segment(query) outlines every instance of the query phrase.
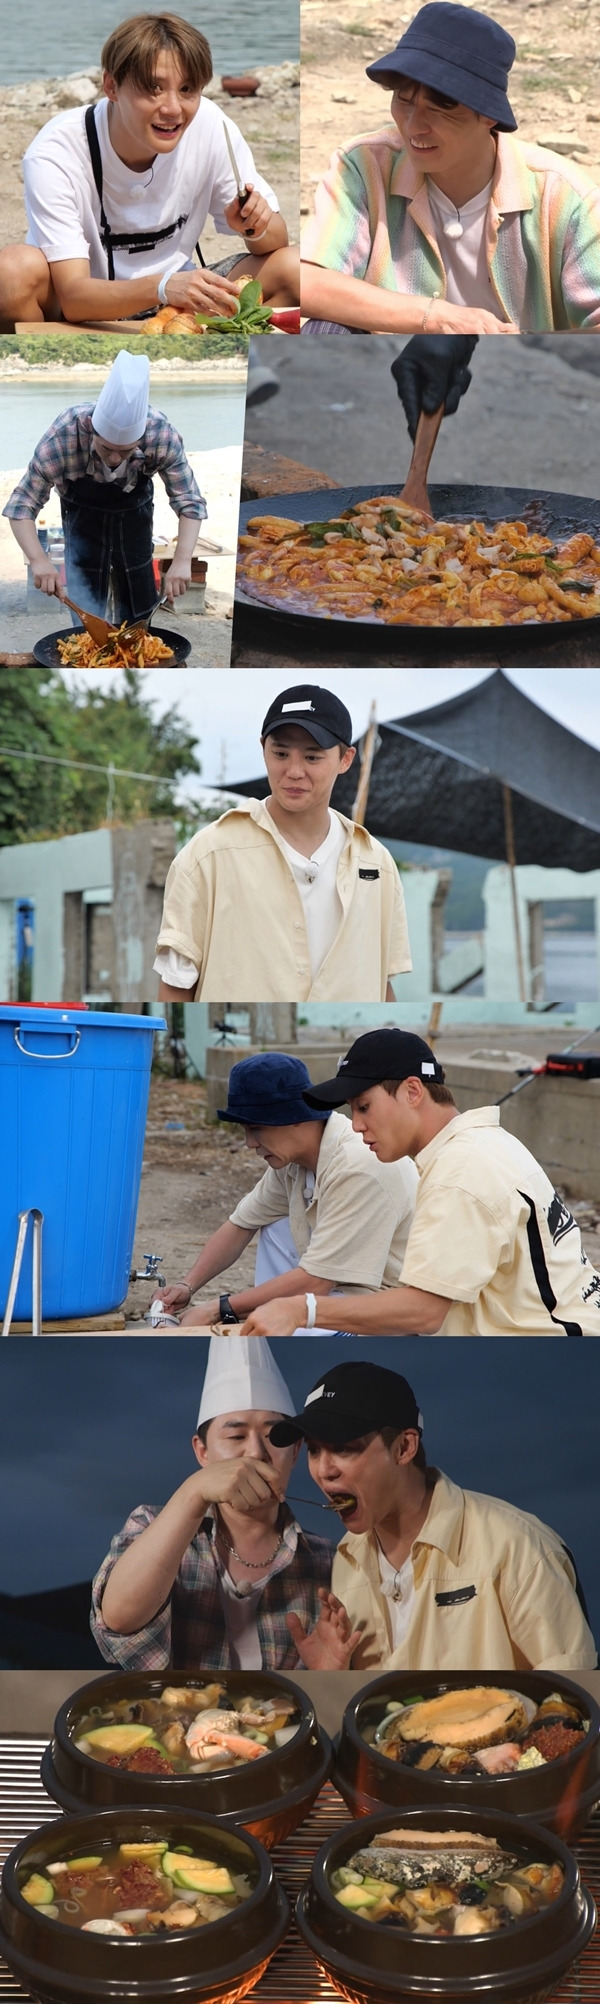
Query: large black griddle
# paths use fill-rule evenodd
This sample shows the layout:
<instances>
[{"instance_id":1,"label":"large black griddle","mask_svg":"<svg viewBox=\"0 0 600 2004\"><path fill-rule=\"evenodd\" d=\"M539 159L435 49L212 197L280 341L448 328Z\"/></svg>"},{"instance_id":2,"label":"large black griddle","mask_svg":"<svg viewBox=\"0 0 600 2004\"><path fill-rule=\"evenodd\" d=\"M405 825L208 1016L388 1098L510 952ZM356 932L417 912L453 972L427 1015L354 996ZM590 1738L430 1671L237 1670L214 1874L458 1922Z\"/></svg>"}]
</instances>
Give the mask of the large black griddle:
<instances>
[{"instance_id":1,"label":"large black griddle","mask_svg":"<svg viewBox=\"0 0 600 2004\"><path fill-rule=\"evenodd\" d=\"M498 647L504 636L517 637L523 647L538 646L563 635L566 640L588 633L597 638L600 631L600 617L534 625L474 627L416 626L410 623L384 624L374 616L352 619L339 614L328 615L277 605L245 591L238 578L235 593L235 605L259 617L263 626L266 621L323 640L327 636L368 635L371 653L378 642L388 650L397 638L404 646L409 638L413 645L447 640L453 651L480 649L488 632ZM488 527L506 519L523 520L529 529L560 541L580 530L600 541L600 499L519 488L459 484L427 486L434 519L459 521L482 520ZM261 514L283 516L297 522L334 519L346 510L380 494L400 497L403 486L382 480L377 484L277 495L243 504L240 510L240 534L245 532L250 519Z\"/></svg>"},{"instance_id":2,"label":"large black griddle","mask_svg":"<svg viewBox=\"0 0 600 2004\"><path fill-rule=\"evenodd\" d=\"M57 643L70 637L76 629L66 627L57 630L35 642L32 651L37 662L41 665L59 669L64 665L61 661ZM148 665L168 669L186 660L191 650L191 642L184 636L161 627L152 625L151 633L172 649L173 655L172 661ZM82 668L80 672L89 672Z\"/></svg>"}]
</instances>

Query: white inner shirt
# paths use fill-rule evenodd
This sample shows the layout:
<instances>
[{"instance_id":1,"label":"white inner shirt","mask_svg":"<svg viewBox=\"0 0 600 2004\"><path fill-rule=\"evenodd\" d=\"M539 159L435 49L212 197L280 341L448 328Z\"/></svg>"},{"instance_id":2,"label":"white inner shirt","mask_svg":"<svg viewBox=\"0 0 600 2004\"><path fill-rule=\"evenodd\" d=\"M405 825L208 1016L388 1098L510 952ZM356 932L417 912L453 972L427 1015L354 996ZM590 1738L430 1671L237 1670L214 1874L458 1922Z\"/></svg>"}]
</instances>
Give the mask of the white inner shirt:
<instances>
[{"instance_id":1,"label":"white inner shirt","mask_svg":"<svg viewBox=\"0 0 600 2004\"><path fill-rule=\"evenodd\" d=\"M197 112L172 153L157 156L151 166L138 174L124 163L112 147L108 121L108 100L104 97L94 109L102 165L104 209L113 234L140 233L179 225L165 241L146 251L114 250L115 278L120 279L182 269L190 258L210 214L219 233L235 237L223 213L237 192L225 137L227 126L242 184L250 181L276 212L279 205L272 188L256 170L250 148L237 126L211 100L202 98ZM42 127L25 153L23 167L29 243L41 248L49 262L87 258L92 278L107 278L107 257L100 238L100 206L94 179L82 108L59 113ZM241 258L248 247L241 236L237 238Z\"/></svg>"},{"instance_id":2,"label":"white inner shirt","mask_svg":"<svg viewBox=\"0 0 600 2004\"><path fill-rule=\"evenodd\" d=\"M328 833L324 841L309 858L296 851L288 842L281 838L284 852L301 896L308 939L311 974L313 983L336 939L342 915L342 906L337 887L338 862L346 840L346 832L336 813L330 813Z\"/></svg>"},{"instance_id":3,"label":"white inner shirt","mask_svg":"<svg viewBox=\"0 0 600 2004\"><path fill-rule=\"evenodd\" d=\"M438 246L446 274L446 299L450 303L493 311L497 318L505 318L489 277L486 255L486 220L493 183L493 176L485 188L457 211L455 204L428 177L427 190ZM444 235L444 225L456 222L460 219L464 234L456 240Z\"/></svg>"},{"instance_id":4,"label":"white inner shirt","mask_svg":"<svg viewBox=\"0 0 600 2004\"><path fill-rule=\"evenodd\" d=\"M393 1650L397 1649L405 1640L413 1616L415 1596L414 1572L411 1554L398 1570L392 1566L378 1543L378 1559L381 1582L381 1590L389 1605Z\"/></svg>"},{"instance_id":5,"label":"white inner shirt","mask_svg":"<svg viewBox=\"0 0 600 2004\"><path fill-rule=\"evenodd\" d=\"M281 837L282 845L286 859L293 873L302 901L308 940L311 975L313 982L336 939L342 914L342 906L337 887L338 862L346 840L346 831L334 811L329 818L329 831L324 841L309 858L296 851ZM160 948L152 967L168 985L189 989L198 980L199 970L190 959L173 948Z\"/></svg>"}]
</instances>

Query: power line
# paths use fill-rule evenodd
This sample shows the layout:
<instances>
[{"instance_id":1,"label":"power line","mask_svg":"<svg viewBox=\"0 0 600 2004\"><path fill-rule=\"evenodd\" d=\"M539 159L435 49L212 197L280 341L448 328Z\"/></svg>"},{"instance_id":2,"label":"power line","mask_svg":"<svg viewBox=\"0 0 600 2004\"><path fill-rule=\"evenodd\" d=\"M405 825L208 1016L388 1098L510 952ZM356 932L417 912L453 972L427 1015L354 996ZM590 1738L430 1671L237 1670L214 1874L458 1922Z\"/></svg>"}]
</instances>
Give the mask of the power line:
<instances>
[{"instance_id":1,"label":"power line","mask_svg":"<svg viewBox=\"0 0 600 2004\"><path fill-rule=\"evenodd\" d=\"M148 774L118 767L111 762L107 765L94 764L87 762L70 760L26 750L14 750L0 745L0 755L12 759L28 759L68 768L77 771L85 771L133 778L151 783L160 783L166 781L167 775Z\"/></svg>"}]
</instances>

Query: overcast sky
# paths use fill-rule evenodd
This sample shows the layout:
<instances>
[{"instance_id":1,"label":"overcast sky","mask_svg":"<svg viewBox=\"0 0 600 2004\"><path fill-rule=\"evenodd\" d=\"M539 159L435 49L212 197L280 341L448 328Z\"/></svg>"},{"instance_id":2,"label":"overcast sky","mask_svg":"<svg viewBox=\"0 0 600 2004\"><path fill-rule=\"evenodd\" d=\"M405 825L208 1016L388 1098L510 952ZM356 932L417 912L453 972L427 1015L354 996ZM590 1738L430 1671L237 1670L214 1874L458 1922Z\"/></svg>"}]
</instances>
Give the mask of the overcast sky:
<instances>
[{"instance_id":1,"label":"overcast sky","mask_svg":"<svg viewBox=\"0 0 600 2004\"><path fill-rule=\"evenodd\" d=\"M284 670L274 669L189 672L185 669L145 671L144 688L160 714L175 704L194 728L200 747L203 781L210 786L254 777L262 768L259 739L262 720L275 694L288 683ZM485 679L480 668L426 668L358 668L319 670L318 681L335 691L350 706L356 736L366 728L371 702L375 699L379 721L399 718L458 694ZM600 749L600 670L536 667L510 670L510 678L525 695L574 732ZM309 664L304 673L290 671L289 687L311 678ZM66 680L81 681L73 673ZM110 678L117 686L119 677Z\"/></svg>"},{"instance_id":2,"label":"overcast sky","mask_svg":"<svg viewBox=\"0 0 600 2004\"><path fill-rule=\"evenodd\" d=\"M205 1339L90 1339L80 1343L47 1337L43 1344L24 1338L0 1346L0 1520L11 1532L2 1542L0 1591L19 1596L89 1579L133 1506L141 1501L162 1504L195 1467L189 1442L195 1427L208 1345ZM357 1339L337 1341L331 1338L273 1342L272 1348L298 1408L323 1371L353 1355L402 1371L412 1384L424 1414L427 1457L461 1485L502 1497L553 1525L575 1553L589 1603L596 1639L600 1644L600 1546L598 1540L598 1411L600 1403L600 1344L563 1340ZM300 1504L298 1514L305 1527L333 1539L342 1532L336 1518ZM313 1489L303 1452L289 1487L294 1495L309 1498Z\"/></svg>"}]
</instances>

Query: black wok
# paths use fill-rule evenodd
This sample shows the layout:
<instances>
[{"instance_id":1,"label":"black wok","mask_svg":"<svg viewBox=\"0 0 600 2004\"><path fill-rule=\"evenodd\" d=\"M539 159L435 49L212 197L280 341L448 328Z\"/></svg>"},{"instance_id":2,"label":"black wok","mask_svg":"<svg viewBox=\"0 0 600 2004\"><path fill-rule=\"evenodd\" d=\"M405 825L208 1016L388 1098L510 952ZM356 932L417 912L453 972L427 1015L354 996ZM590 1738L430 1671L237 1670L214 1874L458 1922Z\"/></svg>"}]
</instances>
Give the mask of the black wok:
<instances>
[{"instance_id":1,"label":"black wok","mask_svg":"<svg viewBox=\"0 0 600 2004\"><path fill-rule=\"evenodd\" d=\"M539 532L559 541L580 530L600 540L600 499L518 488L457 484L428 486L431 509L435 519L465 520L478 519L490 526L503 519L523 520L531 532ZM371 654L379 639L388 651L396 638L405 645L408 637L414 646L447 636L454 652L481 647L487 629L382 623L373 616L351 620L337 613L330 616L272 605L246 592L239 579L236 583L235 603L247 615L252 611L263 623L272 621L323 640L328 635L368 634ZM250 518L264 514L275 514L296 521L326 520L382 492L400 497L402 486L384 481L377 484L296 493L243 504L240 510L240 533L245 532ZM540 645L564 635L565 641L586 633L597 638L600 628L600 616L589 619L574 617L568 624L554 623L487 628L497 647L504 635L517 636L522 647Z\"/></svg>"},{"instance_id":2,"label":"black wok","mask_svg":"<svg viewBox=\"0 0 600 2004\"><path fill-rule=\"evenodd\" d=\"M75 629L68 627L64 627L45 636L34 644L32 651L36 660L41 665L58 669L62 666L57 643L70 637ZM191 642L182 635L152 624L150 632L173 650L173 660L169 662L151 664L165 669L183 662L187 659L191 650Z\"/></svg>"}]
</instances>

